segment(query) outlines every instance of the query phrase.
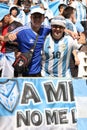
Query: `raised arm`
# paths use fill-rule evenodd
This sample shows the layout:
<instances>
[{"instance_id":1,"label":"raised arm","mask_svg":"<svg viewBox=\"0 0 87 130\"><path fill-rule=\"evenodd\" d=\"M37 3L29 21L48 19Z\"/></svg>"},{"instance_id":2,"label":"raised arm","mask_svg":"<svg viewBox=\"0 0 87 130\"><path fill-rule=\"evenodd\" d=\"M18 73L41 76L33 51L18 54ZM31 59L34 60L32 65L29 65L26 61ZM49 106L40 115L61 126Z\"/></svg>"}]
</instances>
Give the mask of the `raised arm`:
<instances>
[{"instance_id":1,"label":"raised arm","mask_svg":"<svg viewBox=\"0 0 87 130\"><path fill-rule=\"evenodd\" d=\"M9 33L4 36L0 35L0 41L6 41L4 42L9 41L13 41L17 39L17 35L16 37L17 33Z\"/></svg>"}]
</instances>

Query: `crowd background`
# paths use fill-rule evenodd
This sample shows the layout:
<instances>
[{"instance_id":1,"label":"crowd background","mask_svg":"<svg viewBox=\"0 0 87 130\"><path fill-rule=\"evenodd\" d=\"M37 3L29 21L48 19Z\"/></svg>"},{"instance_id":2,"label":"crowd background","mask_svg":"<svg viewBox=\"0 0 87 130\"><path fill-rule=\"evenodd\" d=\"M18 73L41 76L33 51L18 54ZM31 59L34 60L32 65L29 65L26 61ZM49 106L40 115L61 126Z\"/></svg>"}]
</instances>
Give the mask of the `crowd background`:
<instances>
[{"instance_id":1,"label":"crowd background","mask_svg":"<svg viewBox=\"0 0 87 130\"><path fill-rule=\"evenodd\" d=\"M44 24L48 24L48 20L49 21L51 20L53 16L58 16L60 14L59 5L63 4L67 6L68 5L73 6L71 7L75 8L76 12L76 19L78 23L81 23L84 28L84 33L82 33L80 38L79 41L81 44L85 44L86 45L87 40L87 1L85 0L0 0L0 25L2 28L2 20L4 16L10 13L11 19L12 19L20 23L20 25L25 25L27 25L30 21L30 10L35 7L35 8L39 6L44 9L46 13L45 14L45 19ZM83 52L87 50L86 46L84 47L80 49L83 51ZM15 7L15 8L17 12L12 14L11 14L14 7ZM17 25L14 29L19 26L19 24L17 24ZM78 30L80 30L80 27L77 26ZM11 22L12 21L9 21L9 26ZM12 31L11 29L10 31ZM85 38L85 42L84 40Z\"/></svg>"},{"instance_id":2,"label":"crowd background","mask_svg":"<svg viewBox=\"0 0 87 130\"><path fill-rule=\"evenodd\" d=\"M86 10L87 12L87 1L85 0L0 0L0 6L1 10L0 13L0 17L4 16L4 12L7 11L9 12L10 8L15 5L20 11L20 12L17 17L20 21L21 22L23 23L21 24L25 24L29 22L29 13L30 9L34 7L34 6L38 6L38 5L42 4L45 10L50 9L51 12L52 10L53 16L57 16L59 14L59 10L58 7L60 4L64 4L69 5L71 2L71 4L76 10L76 15L77 21L82 21L86 20L87 16L85 15L87 15ZM25 14L28 16L27 18L25 15ZM49 14L48 16L51 17L49 16L50 14L50 12Z\"/></svg>"}]
</instances>

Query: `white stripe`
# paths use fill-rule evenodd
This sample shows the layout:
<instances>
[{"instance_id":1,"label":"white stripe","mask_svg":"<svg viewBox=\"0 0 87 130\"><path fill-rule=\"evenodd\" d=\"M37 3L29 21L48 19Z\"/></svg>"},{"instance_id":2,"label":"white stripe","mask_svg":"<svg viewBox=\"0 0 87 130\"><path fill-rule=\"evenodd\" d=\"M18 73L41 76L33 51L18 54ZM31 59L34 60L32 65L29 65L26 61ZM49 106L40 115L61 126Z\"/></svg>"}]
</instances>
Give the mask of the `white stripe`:
<instances>
[{"instance_id":1,"label":"white stripe","mask_svg":"<svg viewBox=\"0 0 87 130\"><path fill-rule=\"evenodd\" d=\"M54 62L53 57L50 57L48 68L49 71L50 69L49 73L52 75L53 75L53 68ZM51 52L51 55L53 51L54 53L54 42L50 36L49 46L50 44L49 54L49 56Z\"/></svg>"},{"instance_id":2,"label":"white stripe","mask_svg":"<svg viewBox=\"0 0 87 130\"><path fill-rule=\"evenodd\" d=\"M26 126L23 122L22 120L22 126L17 128L17 121L16 123L17 120L15 116L7 116L5 117L0 117L0 130L77 130L77 125L75 124L65 124L59 125L61 124L56 125L52 125L54 124L48 126L46 125L44 121L45 121L43 116L43 124L41 126L37 127L30 125L31 126Z\"/></svg>"},{"instance_id":3,"label":"white stripe","mask_svg":"<svg viewBox=\"0 0 87 130\"><path fill-rule=\"evenodd\" d=\"M62 58L60 58L58 65L58 77L62 77ZM63 52L65 51L61 50L63 48L61 47L64 43L64 40L61 41L57 44L61 44L59 46L59 51L60 51L62 56L64 56Z\"/></svg>"},{"instance_id":4,"label":"white stripe","mask_svg":"<svg viewBox=\"0 0 87 130\"><path fill-rule=\"evenodd\" d=\"M87 118L87 97L75 97L76 103L77 114L78 118Z\"/></svg>"}]
</instances>

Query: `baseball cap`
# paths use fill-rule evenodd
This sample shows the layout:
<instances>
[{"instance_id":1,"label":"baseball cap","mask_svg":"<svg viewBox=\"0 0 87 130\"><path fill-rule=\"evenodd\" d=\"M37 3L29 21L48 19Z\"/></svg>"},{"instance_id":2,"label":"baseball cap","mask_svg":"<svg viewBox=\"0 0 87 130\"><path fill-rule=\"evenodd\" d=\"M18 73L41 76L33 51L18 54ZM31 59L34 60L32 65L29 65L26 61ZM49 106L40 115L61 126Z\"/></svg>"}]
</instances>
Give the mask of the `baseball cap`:
<instances>
[{"instance_id":1,"label":"baseball cap","mask_svg":"<svg viewBox=\"0 0 87 130\"><path fill-rule=\"evenodd\" d=\"M43 9L39 7L34 7L36 8L32 8L30 12L30 14L38 13L42 14L46 14L45 13L44 9Z\"/></svg>"},{"instance_id":2,"label":"baseball cap","mask_svg":"<svg viewBox=\"0 0 87 130\"><path fill-rule=\"evenodd\" d=\"M51 25L57 25L61 26L65 28L66 26L66 21L64 17L62 16L58 16L54 17L51 21Z\"/></svg>"}]
</instances>

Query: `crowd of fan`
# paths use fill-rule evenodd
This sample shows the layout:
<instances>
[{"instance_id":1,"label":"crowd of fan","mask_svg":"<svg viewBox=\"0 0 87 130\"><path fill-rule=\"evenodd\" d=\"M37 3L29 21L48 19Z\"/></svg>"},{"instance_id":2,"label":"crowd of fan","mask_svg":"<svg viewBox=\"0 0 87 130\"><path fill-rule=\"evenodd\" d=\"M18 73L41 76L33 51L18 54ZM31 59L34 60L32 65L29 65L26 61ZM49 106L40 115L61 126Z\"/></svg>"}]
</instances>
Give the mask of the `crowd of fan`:
<instances>
[{"instance_id":1,"label":"crowd of fan","mask_svg":"<svg viewBox=\"0 0 87 130\"><path fill-rule=\"evenodd\" d=\"M54 0L47 1L33 0L0 0L0 3L3 3L8 5L9 7L9 14L4 15L0 22L0 31L1 35L5 36L7 33L11 32L17 28L21 26L28 25L29 22L31 22L31 17L30 10L35 6L40 6L40 8L44 9L45 13L45 19L43 23L43 24L47 25L50 24L51 19L55 16L54 15L51 9L49 8L48 3L51 2L56 1ZM87 50L87 46L84 47L81 45L86 45L87 39L87 15L87 11L86 0L85 3L81 0L59 0L61 1L58 7L58 16L62 16L66 18L67 27L68 28L64 31L68 34L74 39L76 39L80 46L80 50L86 51ZM12 54L10 65L9 65L7 61L5 63L3 58L0 60L1 76L4 77L13 77L13 75L17 77L18 75L18 73L13 71L12 64L15 58ZM15 41L9 41L13 43L11 43L3 41L1 41L0 46L1 53L6 54L4 53L8 54L10 52L15 52L15 54L18 53L18 43ZM71 73L72 77L77 77L78 75L78 70L79 61L76 58L76 62L75 60L74 62L73 55L70 61L70 65ZM10 76L7 76L8 71L7 73L6 74L5 68L9 68L8 69L9 72L11 70ZM75 11L76 17L77 18L72 19L73 11ZM77 7L76 2L78 2L80 6ZM71 23L73 23L73 27L72 29ZM4 66L4 69L2 70L3 67L1 66ZM81 12L78 14L79 10ZM82 46L84 48L83 50L82 50ZM77 64L74 63L77 62L78 62ZM11 75L12 73L12 76ZM55 75L54 76L55 78Z\"/></svg>"}]
</instances>

